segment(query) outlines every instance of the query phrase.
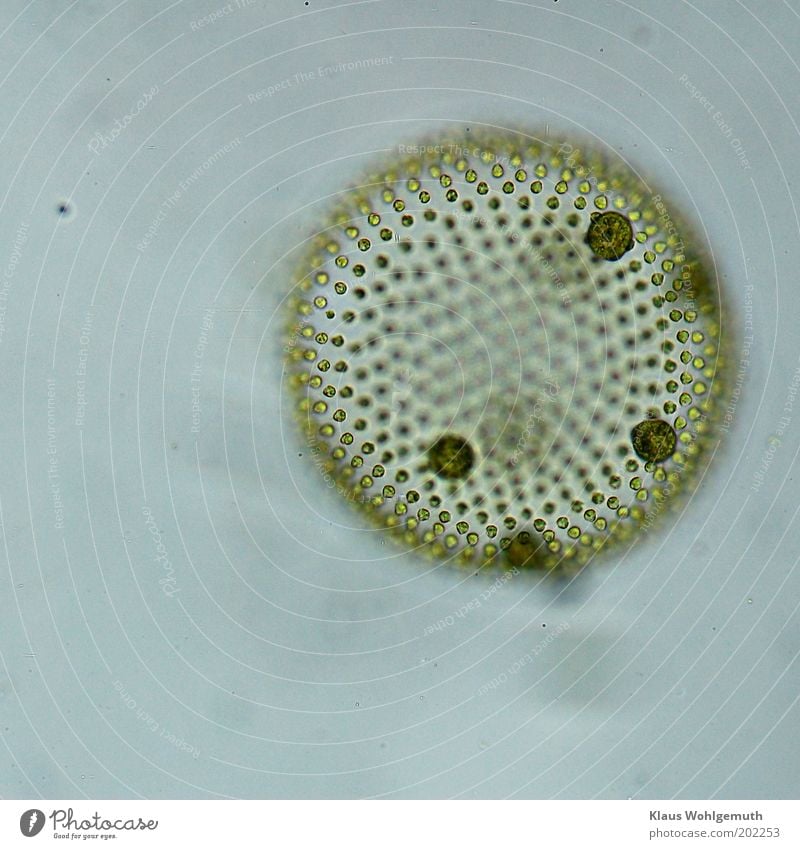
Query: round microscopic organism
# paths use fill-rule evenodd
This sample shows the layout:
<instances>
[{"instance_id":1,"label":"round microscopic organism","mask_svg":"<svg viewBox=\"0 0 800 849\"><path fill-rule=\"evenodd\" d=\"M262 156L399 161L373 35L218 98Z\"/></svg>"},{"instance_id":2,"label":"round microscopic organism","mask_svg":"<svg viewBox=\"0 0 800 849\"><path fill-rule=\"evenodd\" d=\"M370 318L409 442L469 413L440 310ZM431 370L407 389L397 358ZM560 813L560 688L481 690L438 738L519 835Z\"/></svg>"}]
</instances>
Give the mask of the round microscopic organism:
<instances>
[{"instance_id":1,"label":"round microscopic organism","mask_svg":"<svg viewBox=\"0 0 800 849\"><path fill-rule=\"evenodd\" d=\"M463 138L440 138L400 151L342 195L298 261L284 346L292 403L319 470L337 481L341 492L408 547L471 566L497 564L558 571L582 568L600 552L644 534L689 492L713 449L729 386L721 333L721 300L705 251L662 194L655 194L624 162L593 147L574 143L554 144L517 132L473 132Z\"/></svg>"},{"instance_id":2,"label":"round microscopic organism","mask_svg":"<svg viewBox=\"0 0 800 849\"><path fill-rule=\"evenodd\" d=\"M587 231L587 241L593 253L600 258L611 261L617 260L634 247L633 228L630 219L618 212L609 211L592 213L592 219Z\"/></svg>"},{"instance_id":3,"label":"round microscopic organism","mask_svg":"<svg viewBox=\"0 0 800 849\"><path fill-rule=\"evenodd\" d=\"M634 450L641 459L656 463L663 462L672 456L677 444L676 435L672 425L662 419L648 419L637 424L631 431L631 439Z\"/></svg>"},{"instance_id":4,"label":"round microscopic organism","mask_svg":"<svg viewBox=\"0 0 800 849\"><path fill-rule=\"evenodd\" d=\"M445 434L437 439L428 450L429 465L434 474L445 479L462 479L466 477L473 467L475 457L474 452L468 441L454 434Z\"/></svg>"}]
</instances>

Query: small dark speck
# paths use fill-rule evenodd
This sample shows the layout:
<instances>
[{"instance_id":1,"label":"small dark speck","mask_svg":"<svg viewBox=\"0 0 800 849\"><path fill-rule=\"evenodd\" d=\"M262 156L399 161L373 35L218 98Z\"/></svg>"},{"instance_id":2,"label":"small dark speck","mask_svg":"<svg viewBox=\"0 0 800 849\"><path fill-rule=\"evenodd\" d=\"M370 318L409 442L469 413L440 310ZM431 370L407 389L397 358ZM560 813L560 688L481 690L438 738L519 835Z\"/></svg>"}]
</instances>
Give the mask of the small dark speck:
<instances>
[{"instance_id":1,"label":"small dark speck","mask_svg":"<svg viewBox=\"0 0 800 849\"><path fill-rule=\"evenodd\" d=\"M298 457L302 457L303 455L302 453L298 453Z\"/></svg>"},{"instance_id":2,"label":"small dark speck","mask_svg":"<svg viewBox=\"0 0 800 849\"><path fill-rule=\"evenodd\" d=\"M69 201L63 200L56 204L56 211L59 216L66 219L71 218L74 214L74 209L72 205Z\"/></svg>"},{"instance_id":3,"label":"small dark speck","mask_svg":"<svg viewBox=\"0 0 800 849\"><path fill-rule=\"evenodd\" d=\"M546 623L542 623L542 627L544 628L548 627L546 625Z\"/></svg>"}]
</instances>

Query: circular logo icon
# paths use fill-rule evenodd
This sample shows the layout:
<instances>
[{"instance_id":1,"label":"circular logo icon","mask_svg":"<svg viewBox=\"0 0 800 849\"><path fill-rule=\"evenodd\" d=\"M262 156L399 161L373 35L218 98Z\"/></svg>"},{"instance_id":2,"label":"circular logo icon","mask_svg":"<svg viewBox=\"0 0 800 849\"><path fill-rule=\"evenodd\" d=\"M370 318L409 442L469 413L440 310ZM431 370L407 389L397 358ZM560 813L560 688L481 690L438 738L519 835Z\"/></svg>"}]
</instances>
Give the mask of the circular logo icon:
<instances>
[{"instance_id":1,"label":"circular logo icon","mask_svg":"<svg viewBox=\"0 0 800 849\"><path fill-rule=\"evenodd\" d=\"M20 818L20 829L22 834L28 837L32 837L38 835L44 826L45 822L45 817L44 812L36 808L25 811Z\"/></svg>"}]
</instances>

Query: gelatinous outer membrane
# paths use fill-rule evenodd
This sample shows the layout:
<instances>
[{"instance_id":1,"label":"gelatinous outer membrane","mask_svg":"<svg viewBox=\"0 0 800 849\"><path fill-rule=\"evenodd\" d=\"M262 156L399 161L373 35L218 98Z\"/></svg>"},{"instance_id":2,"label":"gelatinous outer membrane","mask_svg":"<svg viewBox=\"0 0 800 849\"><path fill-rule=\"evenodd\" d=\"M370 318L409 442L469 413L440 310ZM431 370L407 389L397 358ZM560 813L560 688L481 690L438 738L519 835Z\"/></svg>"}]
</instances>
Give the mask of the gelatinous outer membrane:
<instances>
[{"instance_id":1,"label":"gelatinous outer membrane","mask_svg":"<svg viewBox=\"0 0 800 849\"><path fill-rule=\"evenodd\" d=\"M712 272L679 216L622 164L584 145L542 143L518 133L472 135L433 140L385 165L343 196L299 265L286 333L287 369L299 419L324 471L337 481L339 490L410 547L471 566L491 563L556 570L581 568L600 551L641 536L689 491L717 442L715 424L729 387L720 335L720 300Z\"/></svg>"}]
</instances>

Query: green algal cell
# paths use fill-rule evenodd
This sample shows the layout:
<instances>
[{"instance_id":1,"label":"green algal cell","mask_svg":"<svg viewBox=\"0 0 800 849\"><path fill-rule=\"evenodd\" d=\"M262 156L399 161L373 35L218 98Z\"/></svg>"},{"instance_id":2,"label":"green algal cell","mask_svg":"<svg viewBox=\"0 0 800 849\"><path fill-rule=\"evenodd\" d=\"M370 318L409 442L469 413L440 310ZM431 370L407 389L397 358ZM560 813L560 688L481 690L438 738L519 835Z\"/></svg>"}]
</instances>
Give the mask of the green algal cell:
<instances>
[{"instance_id":1,"label":"green algal cell","mask_svg":"<svg viewBox=\"0 0 800 849\"><path fill-rule=\"evenodd\" d=\"M610 261L618 260L634 247L632 226L628 218L617 212L610 211L597 214L593 217L587 232L587 241L593 253L600 258Z\"/></svg>"},{"instance_id":2,"label":"green algal cell","mask_svg":"<svg viewBox=\"0 0 800 849\"><path fill-rule=\"evenodd\" d=\"M421 139L420 154L404 155L358 177L315 228L306 256L296 269L282 343L295 414L316 457L307 474L335 477L336 489L409 549L476 569L489 565L572 573L621 542L629 543L676 507L695 484L705 461L713 455L737 349L727 336L742 323L722 315L719 286L703 258L709 252L666 200L669 187L650 187L619 159L581 144L541 141L546 132L506 133L473 129L463 137Z\"/></svg>"},{"instance_id":3,"label":"green algal cell","mask_svg":"<svg viewBox=\"0 0 800 849\"><path fill-rule=\"evenodd\" d=\"M444 434L431 445L427 452L428 460L430 467L434 473L441 478L455 480L465 478L473 468L475 461L475 453L468 441L455 434Z\"/></svg>"},{"instance_id":4,"label":"green algal cell","mask_svg":"<svg viewBox=\"0 0 800 849\"><path fill-rule=\"evenodd\" d=\"M671 425L662 419L648 419L638 423L631 431L631 440L635 453L644 460L655 462L663 462L673 455L676 445L676 435Z\"/></svg>"}]
</instances>

